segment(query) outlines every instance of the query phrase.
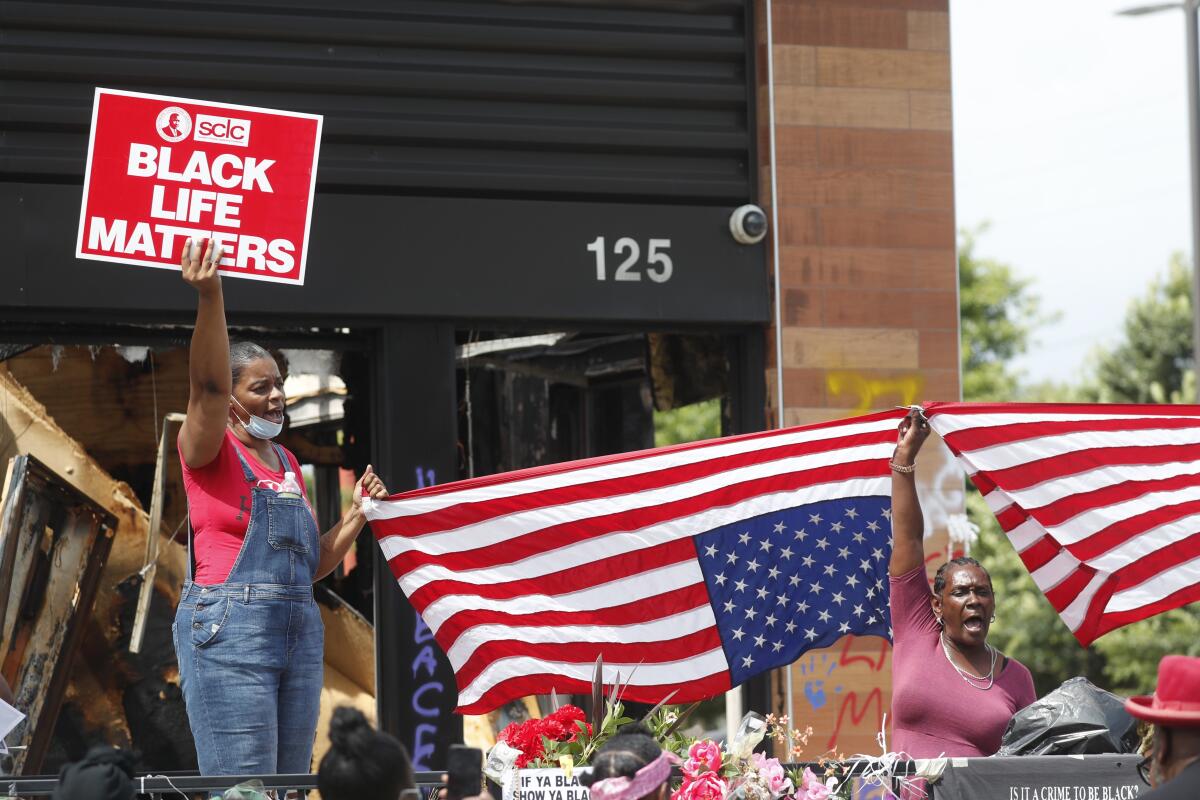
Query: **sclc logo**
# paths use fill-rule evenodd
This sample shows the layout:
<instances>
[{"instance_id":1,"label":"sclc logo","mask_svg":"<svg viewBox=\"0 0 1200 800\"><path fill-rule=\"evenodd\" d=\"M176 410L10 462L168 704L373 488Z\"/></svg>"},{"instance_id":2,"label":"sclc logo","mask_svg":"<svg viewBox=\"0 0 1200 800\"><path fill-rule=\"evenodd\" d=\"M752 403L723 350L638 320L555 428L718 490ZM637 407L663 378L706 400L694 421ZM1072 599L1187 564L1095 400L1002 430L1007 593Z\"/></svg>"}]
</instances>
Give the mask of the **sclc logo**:
<instances>
[{"instance_id":1,"label":"sclc logo","mask_svg":"<svg viewBox=\"0 0 1200 800\"><path fill-rule=\"evenodd\" d=\"M161 110L157 116L155 125L160 137L169 142L177 142L185 139L192 129L192 120L185 110L177 106L169 106Z\"/></svg>"},{"instance_id":2,"label":"sclc logo","mask_svg":"<svg viewBox=\"0 0 1200 800\"><path fill-rule=\"evenodd\" d=\"M197 114L195 127L194 140L213 143L246 147L249 143L251 124L249 120L226 117L221 117L203 114Z\"/></svg>"}]
</instances>

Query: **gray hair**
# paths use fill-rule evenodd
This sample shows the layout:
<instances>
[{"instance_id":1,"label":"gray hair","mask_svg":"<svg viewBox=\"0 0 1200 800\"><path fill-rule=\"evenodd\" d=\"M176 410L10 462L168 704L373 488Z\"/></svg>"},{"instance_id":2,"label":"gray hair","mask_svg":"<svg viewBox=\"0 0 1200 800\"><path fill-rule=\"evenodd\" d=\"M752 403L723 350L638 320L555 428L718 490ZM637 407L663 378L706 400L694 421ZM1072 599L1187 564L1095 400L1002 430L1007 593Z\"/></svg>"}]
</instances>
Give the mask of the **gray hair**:
<instances>
[{"instance_id":1,"label":"gray hair","mask_svg":"<svg viewBox=\"0 0 1200 800\"><path fill-rule=\"evenodd\" d=\"M261 346L248 341L242 341L231 344L229 354L233 384L236 385L244 368L249 364L263 358L274 360L271 354Z\"/></svg>"}]
</instances>

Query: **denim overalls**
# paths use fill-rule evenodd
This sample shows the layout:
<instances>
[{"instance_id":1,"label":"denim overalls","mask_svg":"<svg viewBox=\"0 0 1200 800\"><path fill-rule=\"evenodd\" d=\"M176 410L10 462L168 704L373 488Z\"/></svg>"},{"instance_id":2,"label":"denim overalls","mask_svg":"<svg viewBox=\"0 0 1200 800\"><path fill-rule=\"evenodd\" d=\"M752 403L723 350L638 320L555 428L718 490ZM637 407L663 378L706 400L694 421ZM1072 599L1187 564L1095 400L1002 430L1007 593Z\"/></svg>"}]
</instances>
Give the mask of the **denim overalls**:
<instances>
[{"instance_id":1,"label":"denim overalls","mask_svg":"<svg viewBox=\"0 0 1200 800\"><path fill-rule=\"evenodd\" d=\"M172 630L189 721L195 742L200 772L205 775L309 773L323 679L323 624L311 590L319 558L319 533L311 512L302 498L281 497L274 490L257 487L258 481L239 449L235 448L252 495L251 514L245 538L231 572L224 583L203 587L194 583L190 531L188 570ZM274 445L282 464L289 464L280 446Z\"/></svg>"}]
</instances>

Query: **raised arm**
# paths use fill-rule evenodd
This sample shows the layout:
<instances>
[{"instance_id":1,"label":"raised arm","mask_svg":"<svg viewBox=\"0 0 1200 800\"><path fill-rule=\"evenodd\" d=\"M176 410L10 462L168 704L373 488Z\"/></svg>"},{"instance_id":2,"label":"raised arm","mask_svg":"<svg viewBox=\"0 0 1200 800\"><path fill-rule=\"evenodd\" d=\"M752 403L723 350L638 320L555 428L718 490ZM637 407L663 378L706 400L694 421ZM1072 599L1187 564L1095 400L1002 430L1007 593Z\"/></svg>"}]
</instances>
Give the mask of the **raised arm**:
<instances>
[{"instance_id":1,"label":"raised arm","mask_svg":"<svg viewBox=\"0 0 1200 800\"><path fill-rule=\"evenodd\" d=\"M213 461L220 450L228 417L232 383L229 355L229 344L218 265L222 255L222 248L210 241L202 256L197 242L188 239L183 248L182 265L182 279L198 291L197 316L190 347L189 362L190 387L186 421L182 425L179 441L181 456L189 468L199 468Z\"/></svg>"},{"instance_id":2,"label":"raised arm","mask_svg":"<svg viewBox=\"0 0 1200 800\"><path fill-rule=\"evenodd\" d=\"M893 576L903 575L924 564L923 536L924 522L916 489L915 470L902 472L895 468L905 469L915 466L916 457L930 430L925 418L914 411L901 421L898 432L898 443L892 458L892 529L893 539L889 573Z\"/></svg>"}]
</instances>

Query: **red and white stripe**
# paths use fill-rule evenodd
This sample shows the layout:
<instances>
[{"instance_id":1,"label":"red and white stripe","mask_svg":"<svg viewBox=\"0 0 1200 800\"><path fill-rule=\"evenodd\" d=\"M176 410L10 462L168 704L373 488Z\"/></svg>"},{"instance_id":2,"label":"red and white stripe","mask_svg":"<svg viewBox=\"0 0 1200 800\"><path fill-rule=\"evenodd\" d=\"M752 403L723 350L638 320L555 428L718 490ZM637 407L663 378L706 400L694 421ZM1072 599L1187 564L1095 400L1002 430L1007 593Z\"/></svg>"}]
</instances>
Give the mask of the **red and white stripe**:
<instances>
[{"instance_id":1,"label":"red and white stripe","mask_svg":"<svg viewBox=\"0 0 1200 800\"><path fill-rule=\"evenodd\" d=\"M811 502L890 493L887 464L902 409L847 420L542 467L408 492L379 502L364 498L364 509L397 581L447 654L457 676L460 712L479 713L526 694L588 691L596 657L603 654L606 683L630 681L627 699L654 703L678 687L677 703L708 697L730 688L729 672L692 537L727 524Z\"/></svg>"},{"instance_id":2,"label":"red and white stripe","mask_svg":"<svg viewBox=\"0 0 1200 800\"><path fill-rule=\"evenodd\" d=\"M1108 631L1200 599L1200 406L1158 405L989 404L931 403L925 407L931 426L946 442L982 493L1037 584L1078 639L1085 646Z\"/></svg>"}]
</instances>

